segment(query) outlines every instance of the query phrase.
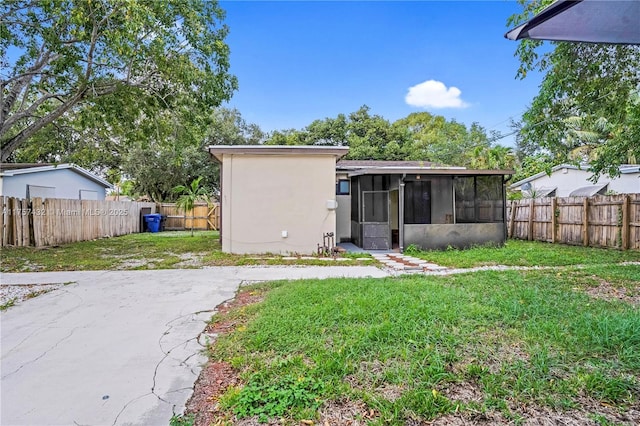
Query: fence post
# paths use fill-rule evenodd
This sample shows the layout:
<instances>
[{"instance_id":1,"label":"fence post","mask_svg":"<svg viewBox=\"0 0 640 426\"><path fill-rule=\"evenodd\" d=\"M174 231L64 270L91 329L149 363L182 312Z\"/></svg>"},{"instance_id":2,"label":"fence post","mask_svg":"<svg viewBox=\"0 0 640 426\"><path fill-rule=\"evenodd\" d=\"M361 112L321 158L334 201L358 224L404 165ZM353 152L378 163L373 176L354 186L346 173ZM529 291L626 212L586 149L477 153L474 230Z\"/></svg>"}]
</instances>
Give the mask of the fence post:
<instances>
[{"instance_id":1,"label":"fence post","mask_svg":"<svg viewBox=\"0 0 640 426\"><path fill-rule=\"evenodd\" d=\"M589 225L588 218L589 202L588 198L585 197L583 204L583 243L584 247L589 245L588 223Z\"/></svg>"},{"instance_id":2,"label":"fence post","mask_svg":"<svg viewBox=\"0 0 640 426\"><path fill-rule=\"evenodd\" d=\"M0 246L4 247L4 246L8 245L7 239L8 237L7 231L9 226L8 224L9 212L7 202L8 199L4 196L0 196L0 200L2 201L2 214L0 222Z\"/></svg>"},{"instance_id":3,"label":"fence post","mask_svg":"<svg viewBox=\"0 0 640 426\"><path fill-rule=\"evenodd\" d=\"M509 230L509 237L512 238L514 233L515 225L516 209L516 205L517 205L515 200L512 200L511 207L510 215Z\"/></svg>"},{"instance_id":4,"label":"fence post","mask_svg":"<svg viewBox=\"0 0 640 426\"><path fill-rule=\"evenodd\" d=\"M534 220L534 198L530 198L529 208L528 229L528 239L529 241L533 241Z\"/></svg>"},{"instance_id":5,"label":"fence post","mask_svg":"<svg viewBox=\"0 0 640 426\"><path fill-rule=\"evenodd\" d=\"M622 210L622 215L621 219L622 223L621 236L622 249L625 250L629 249L630 235L630 195L625 195L623 199Z\"/></svg>"},{"instance_id":6,"label":"fence post","mask_svg":"<svg viewBox=\"0 0 640 426\"><path fill-rule=\"evenodd\" d=\"M556 244L557 240L557 218L556 214L557 206L557 201L556 197L552 197L554 198L551 198L551 228L552 226L551 233L551 242Z\"/></svg>"},{"instance_id":7,"label":"fence post","mask_svg":"<svg viewBox=\"0 0 640 426\"><path fill-rule=\"evenodd\" d=\"M11 204L10 204L12 215L12 223L11 244L14 246L18 246L18 229L19 231L18 222L18 207L20 204L18 198L11 198Z\"/></svg>"}]
</instances>

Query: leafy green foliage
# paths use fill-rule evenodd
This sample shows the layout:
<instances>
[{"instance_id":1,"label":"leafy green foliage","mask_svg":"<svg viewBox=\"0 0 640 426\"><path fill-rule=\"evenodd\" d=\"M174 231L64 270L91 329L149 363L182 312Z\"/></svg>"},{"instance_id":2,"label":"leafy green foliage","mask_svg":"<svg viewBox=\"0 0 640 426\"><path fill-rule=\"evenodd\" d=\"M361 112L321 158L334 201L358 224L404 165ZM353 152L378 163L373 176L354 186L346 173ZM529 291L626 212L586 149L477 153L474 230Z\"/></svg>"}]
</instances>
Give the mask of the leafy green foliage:
<instances>
[{"instance_id":1,"label":"leafy green foliage","mask_svg":"<svg viewBox=\"0 0 640 426\"><path fill-rule=\"evenodd\" d=\"M173 192L179 195L179 197L176 201L176 205L180 211L181 209L186 213L193 212L196 203L200 201L209 203L211 194L209 189L201 185L202 176L200 176L192 181L189 186L179 185L173 188ZM194 218L192 213L192 220L191 234L193 237L193 228Z\"/></svg>"},{"instance_id":2,"label":"leafy green foliage","mask_svg":"<svg viewBox=\"0 0 640 426\"><path fill-rule=\"evenodd\" d=\"M3 311L15 305L16 301L16 299L10 299L5 302L1 304L0 305L0 311Z\"/></svg>"},{"instance_id":3,"label":"leafy green foliage","mask_svg":"<svg viewBox=\"0 0 640 426\"><path fill-rule=\"evenodd\" d=\"M187 105L191 111L207 111L229 98L237 85L235 77L229 75L229 48L224 42L228 29L221 23L224 13L214 1L190 0L116 1L110 2L78 0L53 1L5 0L0 7L0 16L6 17L0 26L0 53L8 71L2 78L1 85L4 94L0 111L0 141L2 148L2 161L6 161L14 151L31 141L35 146L33 155L39 152L37 145L47 140L46 134L60 134L59 141L70 135L70 144L90 148L92 143L84 144L82 138L103 141L110 138L116 146L121 138L127 139L127 131L134 131L143 121L152 120L159 111L172 110L177 104Z\"/></svg>"},{"instance_id":4,"label":"leafy green foliage","mask_svg":"<svg viewBox=\"0 0 640 426\"><path fill-rule=\"evenodd\" d=\"M292 415L309 410L316 411L321 403L321 397L324 387L322 383L311 377L295 377L288 375L269 381L259 374L254 374L247 383L233 399L227 402L239 418L257 416L261 422L266 422L269 418L280 417L286 414Z\"/></svg>"},{"instance_id":5,"label":"leafy green foliage","mask_svg":"<svg viewBox=\"0 0 640 426\"><path fill-rule=\"evenodd\" d=\"M393 123L378 115L372 114L366 105L348 115L340 114L334 118L314 121L304 129L299 131L294 129L274 132L266 143L277 145L303 145L348 146L350 150L346 158L357 160L411 160L432 162L444 165L465 166L480 168L512 168L515 164L515 156L510 149L491 143L484 129L475 123L468 128L463 124L447 120L441 116L434 116L426 112L414 113Z\"/></svg>"},{"instance_id":6,"label":"leafy green foliage","mask_svg":"<svg viewBox=\"0 0 640 426\"><path fill-rule=\"evenodd\" d=\"M637 132L640 78L640 46L579 43L553 43L553 49L540 52L543 45L540 41L524 40L519 43L516 54L522 62L517 75L523 79L529 71L538 70L546 73L538 94L522 118L518 144L526 149L529 153L551 153L551 165L569 162L591 161L595 180L600 174L619 175L618 165L625 163L635 163L640 157L640 146L637 142ZM523 13L512 16L508 23L515 25L523 22L552 1L548 0L527 1L520 0L524 8Z\"/></svg>"},{"instance_id":7,"label":"leafy green foliage","mask_svg":"<svg viewBox=\"0 0 640 426\"><path fill-rule=\"evenodd\" d=\"M195 421L195 416L191 414L186 416L182 415L173 415L171 419L170 418L169 426L193 426L193 425Z\"/></svg>"}]
</instances>

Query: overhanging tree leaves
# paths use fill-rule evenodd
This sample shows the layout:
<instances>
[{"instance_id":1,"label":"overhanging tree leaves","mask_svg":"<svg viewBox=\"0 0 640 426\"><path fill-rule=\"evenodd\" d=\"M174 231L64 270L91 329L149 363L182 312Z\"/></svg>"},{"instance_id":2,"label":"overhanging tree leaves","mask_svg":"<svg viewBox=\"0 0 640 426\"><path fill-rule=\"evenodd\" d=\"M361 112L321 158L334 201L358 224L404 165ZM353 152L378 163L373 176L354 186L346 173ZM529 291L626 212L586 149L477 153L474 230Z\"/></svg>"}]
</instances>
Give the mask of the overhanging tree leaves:
<instances>
[{"instance_id":1,"label":"overhanging tree leaves","mask_svg":"<svg viewBox=\"0 0 640 426\"><path fill-rule=\"evenodd\" d=\"M111 97L111 110L127 106L124 101L134 99L138 105L145 105L150 111L171 107L176 93L189 94L189 101L197 108L219 105L221 101L229 99L236 86L236 79L229 74L229 48L223 41L228 29L220 23L224 14L215 2L206 0L5 0L0 5L0 54L3 65L0 83L0 130L1 160L6 161L14 151L44 129L70 114L74 115L104 97Z\"/></svg>"},{"instance_id":2,"label":"overhanging tree leaves","mask_svg":"<svg viewBox=\"0 0 640 426\"><path fill-rule=\"evenodd\" d=\"M516 54L522 62L517 75L523 79L529 71L537 69L546 73L537 96L523 116L523 123L518 142L524 146L538 145L540 153L549 152L555 163L590 159L595 178L604 173L614 176L619 174L618 166L622 163L631 162L640 158L640 146L633 128L638 112L636 101L640 87L640 46L556 42L552 50L540 53L541 41L522 40L517 49ZM509 25L519 25L552 1L546 0L530 1L520 0L525 8L523 13L510 17Z\"/></svg>"},{"instance_id":3,"label":"overhanging tree leaves","mask_svg":"<svg viewBox=\"0 0 640 426\"><path fill-rule=\"evenodd\" d=\"M340 114L335 118L326 118L322 120L316 120L302 130L291 129L272 133L266 144L285 145L349 146L349 152L345 158L355 160L423 160L446 165L471 166L474 153L482 153L493 148L484 128L474 122L468 129L464 124L425 112L413 113L392 123L379 115L370 113L370 108L365 105L348 115Z\"/></svg>"}]
</instances>

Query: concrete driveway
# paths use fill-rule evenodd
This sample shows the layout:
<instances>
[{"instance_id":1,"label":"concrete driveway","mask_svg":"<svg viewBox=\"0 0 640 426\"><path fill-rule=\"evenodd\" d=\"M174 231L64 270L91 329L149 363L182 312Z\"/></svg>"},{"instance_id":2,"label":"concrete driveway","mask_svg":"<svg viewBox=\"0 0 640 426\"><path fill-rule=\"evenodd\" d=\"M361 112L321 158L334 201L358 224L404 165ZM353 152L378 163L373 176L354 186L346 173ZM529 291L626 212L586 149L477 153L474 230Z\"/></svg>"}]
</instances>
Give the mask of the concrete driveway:
<instances>
[{"instance_id":1,"label":"concrete driveway","mask_svg":"<svg viewBox=\"0 0 640 426\"><path fill-rule=\"evenodd\" d=\"M221 267L193 270L108 271L0 274L2 285L41 283L69 283L60 289L24 302L1 313L1 349L0 424L6 425L167 425L173 413L181 413L206 358L201 352L205 339L199 336L217 305L233 297L241 282L287 279L342 277L386 276L385 272L374 267Z\"/></svg>"}]
</instances>

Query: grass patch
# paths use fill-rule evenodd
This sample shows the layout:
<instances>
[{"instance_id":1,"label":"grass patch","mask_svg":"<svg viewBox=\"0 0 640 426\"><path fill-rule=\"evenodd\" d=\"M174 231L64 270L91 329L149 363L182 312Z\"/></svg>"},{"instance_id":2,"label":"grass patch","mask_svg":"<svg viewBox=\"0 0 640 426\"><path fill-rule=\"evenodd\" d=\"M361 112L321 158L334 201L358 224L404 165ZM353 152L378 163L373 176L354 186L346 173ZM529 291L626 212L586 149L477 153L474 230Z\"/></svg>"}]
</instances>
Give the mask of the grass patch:
<instances>
[{"instance_id":1,"label":"grass patch","mask_svg":"<svg viewBox=\"0 0 640 426\"><path fill-rule=\"evenodd\" d=\"M560 413L566 410L578 410L588 420L620 422L631 409L638 409L640 402L640 310L625 302L594 299L582 290L592 279L631 278L637 288L640 284L640 267L633 265L586 269L575 281L551 271L480 272L443 277L408 276L384 279L337 279L271 283L263 303L242 309L243 325L230 334L224 335L209 349L211 358L231 363L239 371L246 387L230 389L222 399L230 413L271 417L269 392L297 393L309 398L273 412L273 416L287 416L292 419L318 418L315 401L359 401L365 407L361 418L374 411L373 424L399 425L429 421L444 416L467 416L467 420L481 413L493 413L509 421L521 422L537 406Z\"/></svg>"},{"instance_id":2,"label":"grass patch","mask_svg":"<svg viewBox=\"0 0 640 426\"><path fill-rule=\"evenodd\" d=\"M360 261L350 258L340 262L319 259L304 259L286 260L277 255L234 255L221 252L218 231L197 231L192 238L189 231L176 232L142 233L110 238L66 244L60 246L43 248L21 247L12 247L2 248L1 272L88 270L120 270L143 269L193 268L205 266L276 265L359 265L374 264L375 260Z\"/></svg>"},{"instance_id":3,"label":"grass patch","mask_svg":"<svg viewBox=\"0 0 640 426\"><path fill-rule=\"evenodd\" d=\"M621 251L612 249L592 248L518 240L508 240L504 246L498 247L489 245L476 247L464 250L453 249L442 251L424 251L414 250L411 255L443 266L465 268L496 265L519 266L531 267L536 266L556 266L602 264L640 261L640 251L634 250Z\"/></svg>"},{"instance_id":4,"label":"grass patch","mask_svg":"<svg viewBox=\"0 0 640 426\"><path fill-rule=\"evenodd\" d=\"M3 311L15 305L16 301L17 300L12 298L1 304L0 305L0 311Z\"/></svg>"}]
</instances>

